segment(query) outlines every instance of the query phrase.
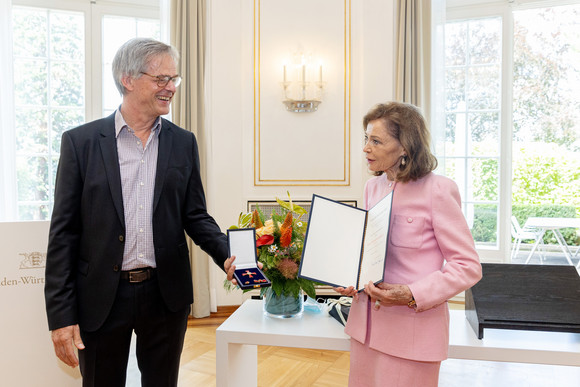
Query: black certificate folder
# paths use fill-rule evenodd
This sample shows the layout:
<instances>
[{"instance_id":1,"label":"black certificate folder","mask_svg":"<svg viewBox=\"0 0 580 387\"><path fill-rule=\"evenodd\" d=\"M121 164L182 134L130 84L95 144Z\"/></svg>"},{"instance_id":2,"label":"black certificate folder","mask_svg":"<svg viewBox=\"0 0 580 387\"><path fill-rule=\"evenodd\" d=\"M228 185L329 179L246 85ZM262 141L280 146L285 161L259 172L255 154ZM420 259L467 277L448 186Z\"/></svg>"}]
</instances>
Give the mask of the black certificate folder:
<instances>
[{"instance_id":1,"label":"black certificate folder","mask_svg":"<svg viewBox=\"0 0 580 387\"><path fill-rule=\"evenodd\" d=\"M237 281L241 289L250 289L270 286L272 284L257 266L256 234L254 228L248 228L246 229L233 229L227 230L229 256L236 256L234 263L236 269L234 273L234 277Z\"/></svg>"},{"instance_id":2,"label":"black certificate folder","mask_svg":"<svg viewBox=\"0 0 580 387\"><path fill-rule=\"evenodd\" d=\"M345 287L352 286L359 290L363 289L365 284L371 281L376 284L383 281L389 231L392 202L392 191L368 211L346 205L318 195L313 195L312 204L299 273L299 277L305 278L336 287Z\"/></svg>"}]
</instances>

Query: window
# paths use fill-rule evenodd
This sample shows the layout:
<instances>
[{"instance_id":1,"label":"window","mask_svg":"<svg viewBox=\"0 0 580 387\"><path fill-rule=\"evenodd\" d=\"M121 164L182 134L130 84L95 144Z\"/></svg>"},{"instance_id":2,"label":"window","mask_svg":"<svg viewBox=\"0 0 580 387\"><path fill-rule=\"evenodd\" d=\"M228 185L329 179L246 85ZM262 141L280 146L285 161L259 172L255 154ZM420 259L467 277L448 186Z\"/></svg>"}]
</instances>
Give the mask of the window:
<instances>
[{"instance_id":1,"label":"window","mask_svg":"<svg viewBox=\"0 0 580 387\"><path fill-rule=\"evenodd\" d=\"M580 2L573 1L557 6L552 2L514 5L478 0L477 3L490 3L480 7L452 1L448 11L445 32L446 130L444 156L445 173L457 182L461 191L464 210L481 257L505 262L511 254L510 217L512 213L522 224L530 216L572 217L580 215L580 101L577 91L580 86L580 39L577 32L580 28ZM568 244L577 244L575 231L571 229L567 238Z\"/></svg>"},{"instance_id":2,"label":"window","mask_svg":"<svg viewBox=\"0 0 580 387\"><path fill-rule=\"evenodd\" d=\"M14 88L16 155L16 173L18 189L18 215L20 220L39 219L48 219L51 208L61 134L66 129L80 124L85 120L84 45L84 17L83 13L24 7L13 7L13 22Z\"/></svg>"},{"instance_id":3,"label":"window","mask_svg":"<svg viewBox=\"0 0 580 387\"><path fill-rule=\"evenodd\" d=\"M36 2L27 1L25 6L20 6L15 0L12 10L13 43L15 142L14 147L15 159L2 161L14 164L16 181L10 183L16 187L17 193L13 207L17 208L16 220L49 220L52 210L55 178L59 155L61 135L64 131L91 120L110 114L119 106L121 99L112 79L111 62L118 47L132 37L143 36L160 39L160 26L157 1L144 0L152 6L129 7L119 2L109 2L107 6L80 4L76 1L38 1L38 7L34 6Z\"/></svg>"},{"instance_id":4,"label":"window","mask_svg":"<svg viewBox=\"0 0 580 387\"><path fill-rule=\"evenodd\" d=\"M446 116L445 154L444 156L445 174L455 180L460 188L463 200L463 210L466 215L476 242L480 245L497 246L499 194L500 131L501 93L501 17L486 18L447 23L445 30L446 36L445 64L446 102L445 110Z\"/></svg>"},{"instance_id":5,"label":"window","mask_svg":"<svg viewBox=\"0 0 580 387\"><path fill-rule=\"evenodd\" d=\"M580 87L580 24L580 4L548 8L514 11L514 36L513 129L512 169L513 173L512 204L514 214L518 216L525 206L535 206L537 211L545 211L551 206L553 215L562 217L580 215L580 99L577 94ZM564 207L571 207L571 212Z\"/></svg>"},{"instance_id":6,"label":"window","mask_svg":"<svg viewBox=\"0 0 580 387\"><path fill-rule=\"evenodd\" d=\"M117 49L126 41L134 37L140 36L151 37L156 39L160 39L160 26L158 20L113 16L103 16L103 59L102 63L103 85L103 116L106 116L114 112L121 103L121 98L113 80L112 73L112 62Z\"/></svg>"}]
</instances>

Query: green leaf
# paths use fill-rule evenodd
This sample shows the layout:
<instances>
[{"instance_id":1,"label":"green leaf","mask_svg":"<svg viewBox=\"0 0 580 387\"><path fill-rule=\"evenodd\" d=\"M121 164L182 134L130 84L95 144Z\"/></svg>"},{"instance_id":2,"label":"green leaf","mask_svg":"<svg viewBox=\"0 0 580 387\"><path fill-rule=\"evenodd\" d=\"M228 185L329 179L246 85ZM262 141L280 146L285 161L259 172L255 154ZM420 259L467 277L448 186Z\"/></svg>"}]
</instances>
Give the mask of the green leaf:
<instances>
[{"instance_id":1,"label":"green leaf","mask_svg":"<svg viewBox=\"0 0 580 387\"><path fill-rule=\"evenodd\" d=\"M292 208L290 204L291 203L285 202L276 197L276 200L277 202L280 206L288 211L292 211Z\"/></svg>"},{"instance_id":2,"label":"green leaf","mask_svg":"<svg viewBox=\"0 0 580 387\"><path fill-rule=\"evenodd\" d=\"M274 294L278 295L278 296L282 294L284 289L283 288L283 284L280 282L272 282L272 290L276 293Z\"/></svg>"},{"instance_id":3,"label":"green leaf","mask_svg":"<svg viewBox=\"0 0 580 387\"><path fill-rule=\"evenodd\" d=\"M303 235L306 233L308 222L304 221L295 221L294 224L293 230L297 233Z\"/></svg>"},{"instance_id":4,"label":"green leaf","mask_svg":"<svg viewBox=\"0 0 580 387\"><path fill-rule=\"evenodd\" d=\"M265 223L266 219L264 214L261 209L257 204L255 209L258 213L260 219L263 225Z\"/></svg>"},{"instance_id":5,"label":"green leaf","mask_svg":"<svg viewBox=\"0 0 580 387\"><path fill-rule=\"evenodd\" d=\"M283 208L290 212L293 212L300 216L306 214L306 210L303 208L299 206L292 203L289 192L288 194L289 198L289 202L286 202L276 197L276 200L279 205Z\"/></svg>"},{"instance_id":6,"label":"green leaf","mask_svg":"<svg viewBox=\"0 0 580 387\"><path fill-rule=\"evenodd\" d=\"M289 280L291 281L286 281L285 292L285 293L293 295L294 297L298 297L299 296L301 287L299 281L295 280Z\"/></svg>"},{"instance_id":7,"label":"green leaf","mask_svg":"<svg viewBox=\"0 0 580 387\"><path fill-rule=\"evenodd\" d=\"M314 284L312 281L301 278L297 279L300 283L300 285L304 292L310 297L314 299L316 299L316 292Z\"/></svg>"},{"instance_id":8,"label":"green leaf","mask_svg":"<svg viewBox=\"0 0 580 387\"><path fill-rule=\"evenodd\" d=\"M226 279L224 279L223 286L226 291L226 293L229 293L235 290L240 289L238 285L235 285L231 282ZM250 288L249 290L251 290Z\"/></svg>"},{"instance_id":9,"label":"green leaf","mask_svg":"<svg viewBox=\"0 0 580 387\"><path fill-rule=\"evenodd\" d=\"M245 228L249 227L250 224L252 219L252 214L250 213L240 213L238 221L238 227L241 228Z\"/></svg>"},{"instance_id":10,"label":"green leaf","mask_svg":"<svg viewBox=\"0 0 580 387\"><path fill-rule=\"evenodd\" d=\"M307 211L302 207L297 205L293 205L293 211L300 216L301 216L307 213Z\"/></svg>"}]
</instances>

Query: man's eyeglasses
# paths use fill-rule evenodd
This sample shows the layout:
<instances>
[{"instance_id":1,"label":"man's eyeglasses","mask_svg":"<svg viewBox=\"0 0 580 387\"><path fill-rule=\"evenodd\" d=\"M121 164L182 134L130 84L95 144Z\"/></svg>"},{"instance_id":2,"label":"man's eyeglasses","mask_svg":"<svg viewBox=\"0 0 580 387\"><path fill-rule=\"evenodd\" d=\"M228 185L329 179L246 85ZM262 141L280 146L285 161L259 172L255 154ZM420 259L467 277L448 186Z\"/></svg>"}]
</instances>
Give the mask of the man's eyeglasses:
<instances>
[{"instance_id":1,"label":"man's eyeglasses","mask_svg":"<svg viewBox=\"0 0 580 387\"><path fill-rule=\"evenodd\" d=\"M176 88L180 85L182 78L178 75L173 77L165 75L160 75L156 76L149 74L145 72L140 73L156 79L157 79L157 85L160 87L165 87L171 80L174 84Z\"/></svg>"}]
</instances>

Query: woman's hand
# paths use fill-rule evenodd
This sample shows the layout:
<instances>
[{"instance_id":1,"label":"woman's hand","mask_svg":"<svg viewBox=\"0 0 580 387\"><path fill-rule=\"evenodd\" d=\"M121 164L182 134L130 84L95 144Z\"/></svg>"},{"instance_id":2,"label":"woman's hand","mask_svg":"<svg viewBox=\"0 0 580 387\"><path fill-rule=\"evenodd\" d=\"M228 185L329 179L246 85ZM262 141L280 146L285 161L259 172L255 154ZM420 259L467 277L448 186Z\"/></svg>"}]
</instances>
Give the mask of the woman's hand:
<instances>
[{"instance_id":1,"label":"woman's hand","mask_svg":"<svg viewBox=\"0 0 580 387\"><path fill-rule=\"evenodd\" d=\"M382 306L407 305L413 298L412 292L407 285L380 283L376 286L371 282L365 285L365 292L370 298L372 303L374 301L374 309L377 310Z\"/></svg>"},{"instance_id":2,"label":"woman's hand","mask_svg":"<svg viewBox=\"0 0 580 387\"><path fill-rule=\"evenodd\" d=\"M333 290L340 294L344 296L350 297L354 297L355 300L358 300L358 293L354 287L350 286L346 288L342 287L334 287Z\"/></svg>"}]
</instances>

